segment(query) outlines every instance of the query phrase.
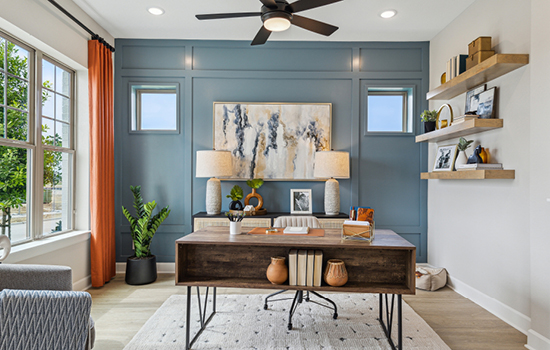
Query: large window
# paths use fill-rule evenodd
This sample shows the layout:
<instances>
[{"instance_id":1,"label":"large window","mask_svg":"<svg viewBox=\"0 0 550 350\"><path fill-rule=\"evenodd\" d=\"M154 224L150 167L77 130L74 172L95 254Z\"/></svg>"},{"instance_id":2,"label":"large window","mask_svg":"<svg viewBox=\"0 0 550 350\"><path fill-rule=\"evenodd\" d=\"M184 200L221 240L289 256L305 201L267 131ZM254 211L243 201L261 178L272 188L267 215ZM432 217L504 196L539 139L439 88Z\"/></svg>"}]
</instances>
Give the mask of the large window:
<instances>
[{"instance_id":1,"label":"large window","mask_svg":"<svg viewBox=\"0 0 550 350\"><path fill-rule=\"evenodd\" d=\"M72 183L74 152L72 134L74 95L74 72L14 38L0 32L0 209L1 213L0 232L9 236L13 244L40 238L47 235L72 229Z\"/></svg>"}]
</instances>

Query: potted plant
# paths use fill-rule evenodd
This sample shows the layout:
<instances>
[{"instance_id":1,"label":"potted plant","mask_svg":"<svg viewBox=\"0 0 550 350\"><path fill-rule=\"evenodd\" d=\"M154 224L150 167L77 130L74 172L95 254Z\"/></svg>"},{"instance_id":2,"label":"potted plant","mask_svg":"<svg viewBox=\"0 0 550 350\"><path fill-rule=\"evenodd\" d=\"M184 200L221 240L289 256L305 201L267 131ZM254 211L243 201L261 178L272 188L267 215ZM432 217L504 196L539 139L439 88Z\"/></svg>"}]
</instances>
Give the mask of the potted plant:
<instances>
[{"instance_id":1,"label":"potted plant","mask_svg":"<svg viewBox=\"0 0 550 350\"><path fill-rule=\"evenodd\" d=\"M255 207L255 211L256 215L264 215L266 211L266 210L262 208L263 204L263 200L262 196L257 193L256 190L260 188L263 184L265 182L261 179L250 179L252 180L247 180L247 185L252 188L252 193L248 194L245 199L245 206L249 205L249 202L251 198L255 198L258 200L258 204Z\"/></svg>"},{"instance_id":2,"label":"potted plant","mask_svg":"<svg viewBox=\"0 0 550 350\"><path fill-rule=\"evenodd\" d=\"M436 110L428 111L430 110L424 110L424 111L420 116L422 122L424 122L424 126L425 132L430 132L435 130L436 128L437 112Z\"/></svg>"},{"instance_id":3,"label":"potted plant","mask_svg":"<svg viewBox=\"0 0 550 350\"><path fill-rule=\"evenodd\" d=\"M239 201L244 197L243 190L240 186L236 185L231 189L231 190L229 195L225 196L228 198L231 198L232 201L230 202L229 209L232 210L243 210L243 204Z\"/></svg>"},{"instance_id":4,"label":"potted plant","mask_svg":"<svg viewBox=\"0 0 550 350\"><path fill-rule=\"evenodd\" d=\"M138 216L134 218L126 208L122 206L123 213L130 223L131 234L134 246L135 254L127 259L126 272L125 280L127 284L134 285L140 285L154 282L157 278L156 257L151 254L150 247L152 239L161 223L167 218L170 213L168 206L164 207L155 215L152 214L156 206L156 201L149 202L144 204L141 194L141 186L130 186L134 199L133 205Z\"/></svg>"},{"instance_id":5,"label":"potted plant","mask_svg":"<svg viewBox=\"0 0 550 350\"><path fill-rule=\"evenodd\" d=\"M459 142L457 146L457 148L459 151L457 158L455 162L455 168L457 168L461 165L467 164L468 158L465 153L465 150L475 141L471 140L466 140L465 138L461 137L460 136Z\"/></svg>"}]
</instances>

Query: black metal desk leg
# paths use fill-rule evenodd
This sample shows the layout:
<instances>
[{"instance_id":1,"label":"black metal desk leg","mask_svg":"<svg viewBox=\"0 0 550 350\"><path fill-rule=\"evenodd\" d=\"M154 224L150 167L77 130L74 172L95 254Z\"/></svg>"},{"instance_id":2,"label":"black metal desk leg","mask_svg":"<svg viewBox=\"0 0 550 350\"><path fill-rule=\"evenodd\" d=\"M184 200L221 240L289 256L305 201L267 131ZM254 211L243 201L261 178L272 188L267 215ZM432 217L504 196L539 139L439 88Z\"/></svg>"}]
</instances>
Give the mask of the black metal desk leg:
<instances>
[{"instance_id":1,"label":"black metal desk leg","mask_svg":"<svg viewBox=\"0 0 550 350\"><path fill-rule=\"evenodd\" d=\"M397 347L394 343L392 337L393 323L394 309L395 299L396 295L394 293L391 298L391 303L389 303L387 294L379 294L379 321L385 334L392 349L393 350L402 350L403 346L402 341L402 297L399 293L397 296L397 338Z\"/></svg>"},{"instance_id":2,"label":"black metal desk leg","mask_svg":"<svg viewBox=\"0 0 550 350\"><path fill-rule=\"evenodd\" d=\"M193 345L198 338L206 328L206 327L213 317L216 312L216 287L213 288L213 294L212 311L207 320L206 317L206 312L208 301L208 295L209 289L207 286L206 293L204 303L204 307L202 306L201 299L200 290L197 286L198 310L201 327L191 340L190 337L191 313L191 287L188 285L187 294L186 324L186 350L190 350Z\"/></svg>"}]
</instances>

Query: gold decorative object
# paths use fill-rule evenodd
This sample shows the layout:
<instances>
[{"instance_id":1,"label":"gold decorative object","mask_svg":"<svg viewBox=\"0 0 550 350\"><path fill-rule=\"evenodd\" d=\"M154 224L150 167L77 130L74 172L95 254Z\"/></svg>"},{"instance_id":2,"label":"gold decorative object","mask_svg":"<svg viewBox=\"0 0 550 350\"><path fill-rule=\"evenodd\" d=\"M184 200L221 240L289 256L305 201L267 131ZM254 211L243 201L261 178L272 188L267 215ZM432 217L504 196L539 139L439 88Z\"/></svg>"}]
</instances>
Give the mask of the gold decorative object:
<instances>
[{"instance_id":1,"label":"gold decorative object","mask_svg":"<svg viewBox=\"0 0 550 350\"><path fill-rule=\"evenodd\" d=\"M436 121L436 129L440 129L439 125L439 121L440 115L442 111L445 107L448 107L450 112L450 123L447 120L445 126L440 127L443 128L447 126L447 124L451 124L452 124L453 120L453 112L452 108L449 104L445 104L441 106L437 112Z\"/></svg>"}]
</instances>

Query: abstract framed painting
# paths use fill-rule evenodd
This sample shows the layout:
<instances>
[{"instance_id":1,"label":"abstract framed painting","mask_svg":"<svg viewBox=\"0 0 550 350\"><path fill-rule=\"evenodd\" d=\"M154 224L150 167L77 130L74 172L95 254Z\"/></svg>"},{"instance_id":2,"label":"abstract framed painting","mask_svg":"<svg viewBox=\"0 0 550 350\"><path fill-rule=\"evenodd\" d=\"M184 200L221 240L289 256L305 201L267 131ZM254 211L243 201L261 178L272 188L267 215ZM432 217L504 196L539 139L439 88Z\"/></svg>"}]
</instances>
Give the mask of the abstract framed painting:
<instances>
[{"instance_id":1,"label":"abstract framed painting","mask_svg":"<svg viewBox=\"0 0 550 350\"><path fill-rule=\"evenodd\" d=\"M331 150L332 103L264 103L214 102L213 145L216 150L230 150L233 158L233 174L232 179L246 179L261 178L265 180L318 180L313 176L315 151Z\"/></svg>"}]
</instances>

